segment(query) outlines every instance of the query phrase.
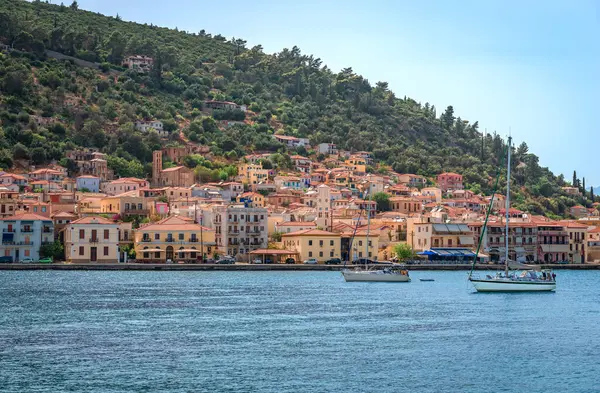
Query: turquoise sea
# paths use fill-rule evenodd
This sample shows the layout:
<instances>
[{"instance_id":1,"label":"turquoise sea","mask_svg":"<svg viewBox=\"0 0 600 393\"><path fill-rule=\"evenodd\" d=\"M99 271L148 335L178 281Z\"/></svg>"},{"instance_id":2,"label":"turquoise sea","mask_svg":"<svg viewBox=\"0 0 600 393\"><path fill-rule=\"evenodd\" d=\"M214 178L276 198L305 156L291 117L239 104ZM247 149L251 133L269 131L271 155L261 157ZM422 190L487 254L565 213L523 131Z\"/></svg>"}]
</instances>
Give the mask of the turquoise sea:
<instances>
[{"instance_id":1,"label":"turquoise sea","mask_svg":"<svg viewBox=\"0 0 600 393\"><path fill-rule=\"evenodd\" d=\"M600 384L600 271L559 271L557 293L525 294L474 294L466 280L466 272L412 272L412 283L345 283L339 272L157 272L1 271L0 276L0 392L559 392L599 392ZM435 282L419 282L420 278L434 278Z\"/></svg>"}]
</instances>

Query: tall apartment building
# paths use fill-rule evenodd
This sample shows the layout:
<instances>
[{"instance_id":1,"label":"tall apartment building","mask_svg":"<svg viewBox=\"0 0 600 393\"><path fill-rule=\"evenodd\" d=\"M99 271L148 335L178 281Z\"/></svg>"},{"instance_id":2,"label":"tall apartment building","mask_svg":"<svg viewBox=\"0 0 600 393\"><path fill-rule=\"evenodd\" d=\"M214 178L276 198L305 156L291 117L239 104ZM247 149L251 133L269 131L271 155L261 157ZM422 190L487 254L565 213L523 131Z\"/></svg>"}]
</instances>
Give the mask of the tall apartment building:
<instances>
[{"instance_id":1,"label":"tall apartment building","mask_svg":"<svg viewBox=\"0 0 600 393\"><path fill-rule=\"evenodd\" d=\"M268 242L268 226L267 222L268 210L265 208L247 208L242 205L230 205L226 206L214 206L213 221L218 252L238 257L238 259L243 260L250 256L246 255L251 251L263 248L267 248Z\"/></svg>"}]
</instances>

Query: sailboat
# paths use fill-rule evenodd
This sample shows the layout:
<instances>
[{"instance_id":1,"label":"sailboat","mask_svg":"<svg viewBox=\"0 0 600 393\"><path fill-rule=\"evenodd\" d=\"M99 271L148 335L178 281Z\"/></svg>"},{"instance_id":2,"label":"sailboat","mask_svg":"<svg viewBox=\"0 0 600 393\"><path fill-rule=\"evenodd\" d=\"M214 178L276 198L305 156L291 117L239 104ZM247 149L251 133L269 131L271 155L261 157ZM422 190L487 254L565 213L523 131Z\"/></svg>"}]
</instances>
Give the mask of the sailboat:
<instances>
[{"instance_id":1,"label":"sailboat","mask_svg":"<svg viewBox=\"0 0 600 393\"><path fill-rule=\"evenodd\" d=\"M509 260L509 231L510 185L511 151L512 139L509 135L507 150L507 188L505 210L506 215L505 219L506 223L505 230L505 245L504 272L498 272L494 275L489 274L482 278L473 275L475 265L484 236L495 193L495 186L482 229L477 250L468 279L473 285L477 292L548 292L556 290L556 283L555 274L549 269L541 269L537 266L533 266L514 263ZM496 181L497 186L500 173L499 169Z\"/></svg>"},{"instance_id":2,"label":"sailboat","mask_svg":"<svg viewBox=\"0 0 600 393\"><path fill-rule=\"evenodd\" d=\"M343 269L341 272L346 282L410 282L411 280L408 271L403 266L397 265L387 266L381 270L371 269L365 264L364 268L358 267L354 269ZM367 257L369 254L369 241L370 219L370 205L367 205L367 216L366 251ZM360 215L355 227L354 236L359 225L360 221ZM349 259L351 255L351 252L349 252Z\"/></svg>"}]
</instances>

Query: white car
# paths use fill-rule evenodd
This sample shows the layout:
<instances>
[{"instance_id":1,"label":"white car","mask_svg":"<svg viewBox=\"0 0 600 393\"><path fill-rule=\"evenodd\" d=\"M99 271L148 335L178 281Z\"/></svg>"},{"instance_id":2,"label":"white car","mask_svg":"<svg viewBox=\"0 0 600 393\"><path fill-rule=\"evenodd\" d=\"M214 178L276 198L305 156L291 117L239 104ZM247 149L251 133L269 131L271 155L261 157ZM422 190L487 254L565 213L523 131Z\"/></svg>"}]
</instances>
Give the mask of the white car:
<instances>
[{"instance_id":1,"label":"white car","mask_svg":"<svg viewBox=\"0 0 600 393\"><path fill-rule=\"evenodd\" d=\"M261 264L264 262L260 259L258 258L256 259L255 259L251 262L254 264Z\"/></svg>"},{"instance_id":2,"label":"white car","mask_svg":"<svg viewBox=\"0 0 600 393\"><path fill-rule=\"evenodd\" d=\"M23 264L30 263L35 263L35 262L32 258L28 257L26 258L24 258L20 260L20 263L25 263Z\"/></svg>"},{"instance_id":3,"label":"white car","mask_svg":"<svg viewBox=\"0 0 600 393\"><path fill-rule=\"evenodd\" d=\"M318 260L317 262L316 258L310 258L308 259L303 261L303 264L318 264Z\"/></svg>"}]
</instances>

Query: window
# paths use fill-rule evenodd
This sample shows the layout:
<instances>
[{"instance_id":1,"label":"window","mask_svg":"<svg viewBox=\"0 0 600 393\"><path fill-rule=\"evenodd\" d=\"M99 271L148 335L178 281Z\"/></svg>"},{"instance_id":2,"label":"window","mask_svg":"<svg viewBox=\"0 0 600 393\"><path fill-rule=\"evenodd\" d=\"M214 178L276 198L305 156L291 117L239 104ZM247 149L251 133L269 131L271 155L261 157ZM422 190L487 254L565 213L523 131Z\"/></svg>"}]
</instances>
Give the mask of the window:
<instances>
[{"instance_id":1,"label":"window","mask_svg":"<svg viewBox=\"0 0 600 393\"><path fill-rule=\"evenodd\" d=\"M159 233L155 233L154 235L154 239L156 240L160 240L160 235Z\"/></svg>"},{"instance_id":2,"label":"window","mask_svg":"<svg viewBox=\"0 0 600 393\"><path fill-rule=\"evenodd\" d=\"M184 233L179 233L178 237L180 241L181 240L184 240Z\"/></svg>"},{"instance_id":3,"label":"window","mask_svg":"<svg viewBox=\"0 0 600 393\"><path fill-rule=\"evenodd\" d=\"M79 248L79 254L80 256L84 255L84 248L85 247L81 246Z\"/></svg>"},{"instance_id":4,"label":"window","mask_svg":"<svg viewBox=\"0 0 600 393\"><path fill-rule=\"evenodd\" d=\"M109 231L110 230L106 229L104 231L104 239L109 239Z\"/></svg>"},{"instance_id":5,"label":"window","mask_svg":"<svg viewBox=\"0 0 600 393\"><path fill-rule=\"evenodd\" d=\"M104 254L102 255L107 256L109 255L109 247L106 247L105 245L104 250Z\"/></svg>"},{"instance_id":6,"label":"window","mask_svg":"<svg viewBox=\"0 0 600 393\"><path fill-rule=\"evenodd\" d=\"M79 239L84 239L85 237L85 231L84 229L80 229L79 232Z\"/></svg>"},{"instance_id":7,"label":"window","mask_svg":"<svg viewBox=\"0 0 600 393\"><path fill-rule=\"evenodd\" d=\"M24 250L24 255L27 257L31 256L30 255L30 250Z\"/></svg>"},{"instance_id":8,"label":"window","mask_svg":"<svg viewBox=\"0 0 600 393\"><path fill-rule=\"evenodd\" d=\"M319 253L319 257L323 257L323 253L321 250Z\"/></svg>"},{"instance_id":9,"label":"window","mask_svg":"<svg viewBox=\"0 0 600 393\"><path fill-rule=\"evenodd\" d=\"M330 251L330 257L333 257L334 256L334 252L332 251Z\"/></svg>"},{"instance_id":10,"label":"window","mask_svg":"<svg viewBox=\"0 0 600 393\"><path fill-rule=\"evenodd\" d=\"M320 240L319 243L320 246L322 247L324 243L324 241L322 240Z\"/></svg>"},{"instance_id":11,"label":"window","mask_svg":"<svg viewBox=\"0 0 600 393\"><path fill-rule=\"evenodd\" d=\"M312 257L312 251L309 251L308 254L309 257Z\"/></svg>"},{"instance_id":12,"label":"window","mask_svg":"<svg viewBox=\"0 0 600 393\"><path fill-rule=\"evenodd\" d=\"M308 243L309 246L312 246L313 245L313 241L311 240L309 240Z\"/></svg>"},{"instance_id":13,"label":"window","mask_svg":"<svg viewBox=\"0 0 600 393\"><path fill-rule=\"evenodd\" d=\"M330 246L334 246L334 240L330 240Z\"/></svg>"}]
</instances>

